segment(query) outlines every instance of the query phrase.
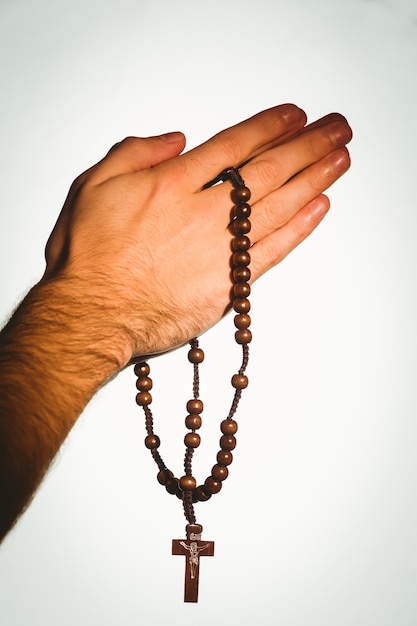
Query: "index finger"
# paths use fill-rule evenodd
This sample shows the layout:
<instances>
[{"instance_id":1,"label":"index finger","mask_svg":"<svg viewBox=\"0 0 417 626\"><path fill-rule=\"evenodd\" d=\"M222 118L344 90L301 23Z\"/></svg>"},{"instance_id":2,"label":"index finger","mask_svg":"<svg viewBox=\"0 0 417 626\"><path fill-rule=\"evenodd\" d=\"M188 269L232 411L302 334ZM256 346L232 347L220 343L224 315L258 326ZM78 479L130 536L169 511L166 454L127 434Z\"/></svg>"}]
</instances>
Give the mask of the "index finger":
<instances>
[{"instance_id":1,"label":"index finger","mask_svg":"<svg viewBox=\"0 0 417 626\"><path fill-rule=\"evenodd\" d=\"M178 157L178 164L182 167L187 178L187 185L197 191L209 181L212 180L223 170L228 167L236 167L261 151L262 147L279 138L286 139L305 125L306 117L304 111L292 104L284 104L261 112L244 121L221 132L199 146Z\"/></svg>"}]
</instances>

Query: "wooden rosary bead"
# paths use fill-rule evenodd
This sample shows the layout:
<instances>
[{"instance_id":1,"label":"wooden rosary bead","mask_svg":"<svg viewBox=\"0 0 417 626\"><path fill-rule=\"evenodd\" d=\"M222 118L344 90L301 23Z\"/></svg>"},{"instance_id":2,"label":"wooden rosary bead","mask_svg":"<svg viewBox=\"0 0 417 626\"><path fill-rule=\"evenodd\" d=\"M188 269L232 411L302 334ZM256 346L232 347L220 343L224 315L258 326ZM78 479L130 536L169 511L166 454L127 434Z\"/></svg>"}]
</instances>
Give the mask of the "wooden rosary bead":
<instances>
[{"instance_id":1,"label":"wooden rosary bead","mask_svg":"<svg viewBox=\"0 0 417 626\"><path fill-rule=\"evenodd\" d=\"M226 466L230 465L233 461L233 456L232 452L225 450L220 450L217 454L217 462L219 465Z\"/></svg>"},{"instance_id":2,"label":"wooden rosary bead","mask_svg":"<svg viewBox=\"0 0 417 626\"><path fill-rule=\"evenodd\" d=\"M145 439L145 446L149 449L155 449L159 447L160 445L160 440L158 436L154 434L149 434Z\"/></svg>"},{"instance_id":3,"label":"wooden rosary bead","mask_svg":"<svg viewBox=\"0 0 417 626\"><path fill-rule=\"evenodd\" d=\"M232 435L223 435L220 439L220 446L222 450L229 451L233 450L236 446L236 438Z\"/></svg>"},{"instance_id":4,"label":"wooden rosary bead","mask_svg":"<svg viewBox=\"0 0 417 626\"><path fill-rule=\"evenodd\" d=\"M188 401L186 407L187 411L191 414L200 414L203 410L204 406L202 401L198 399L193 399Z\"/></svg>"},{"instance_id":5,"label":"wooden rosary bead","mask_svg":"<svg viewBox=\"0 0 417 626\"><path fill-rule=\"evenodd\" d=\"M148 364L145 362L140 362L142 363L137 363L134 367L134 372L136 376L148 376L150 372L150 368Z\"/></svg>"},{"instance_id":6,"label":"wooden rosary bead","mask_svg":"<svg viewBox=\"0 0 417 626\"><path fill-rule=\"evenodd\" d=\"M145 376L141 377L143 376L137 378L136 385L137 389L141 391L149 391L152 389L153 385L151 378Z\"/></svg>"},{"instance_id":7,"label":"wooden rosary bead","mask_svg":"<svg viewBox=\"0 0 417 626\"><path fill-rule=\"evenodd\" d=\"M173 477L169 479L168 479L165 486L166 491L172 495L176 494L178 490L178 479L174 477Z\"/></svg>"},{"instance_id":8,"label":"wooden rosary bead","mask_svg":"<svg viewBox=\"0 0 417 626\"><path fill-rule=\"evenodd\" d=\"M242 389L240 390L247 388L248 384L248 378L246 375L236 374L232 376L231 382L232 386L236 389Z\"/></svg>"},{"instance_id":9,"label":"wooden rosary bead","mask_svg":"<svg viewBox=\"0 0 417 626\"><path fill-rule=\"evenodd\" d=\"M146 406L152 403L152 397L150 393L146 392L139 392L136 396L136 403L140 406Z\"/></svg>"},{"instance_id":10,"label":"wooden rosary bead","mask_svg":"<svg viewBox=\"0 0 417 626\"><path fill-rule=\"evenodd\" d=\"M213 466L212 471L212 476L215 480L220 482L226 480L228 476L229 473L227 467L217 464Z\"/></svg>"},{"instance_id":11,"label":"wooden rosary bead","mask_svg":"<svg viewBox=\"0 0 417 626\"><path fill-rule=\"evenodd\" d=\"M167 469L161 469L157 475L157 479L160 484L164 486L167 484L168 480L172 479L174 477L173 472Z\"/></svg>"},{"instance_id":12,"label":"wooden rosary bead","mask_svg":"<svg viewBox=\"0 0 417 626\"><path fill-rule=\"evenodd\" d=\"M246 235L236 235L232 241L232 246L233 250L238 251L244 251L249 249L251 245L250 240Z\"/></svg>"},{"instance_id":13,"label":"wooden rosary bead","mask_svg":"<svg viewBox=\"0 0 417 626\"><path fill-rule=\"evenodd\" d=\"M232 193L232 197L233 201L237 204L241 203L245 203L249 201L251 197L251 193L249 189L245 186L244 186L233 189Z\"/></svg>"},{"instance_id":14,"label":"wooden rosary bead","mask_svg":"<svg viewBox=\"0 0 417 626\"><path fill-rule=\"evenodd\" d=\"M193 493L193 496L195 496L197 500L202 502L206 501L210 499L212 495L211 493L207 491L203 485L199 485Z\"/></svg>"},{"instance_id":15,"label":"wooden rosary bead","mask_svg":"<svg viewBox=\"0 0 417 626\"><path fill-rule=\"evenodd\" d=\"M251 292L251 287L249 283L238 283L234 285L233 289L233 293L236 298L242 298L247 299Z\"/></svg>"},{"instance_id":16,"label":"wooden rosary bead","mask_svg":"<svg viewBox=\"0 0 417 626\"><path fill-rule=\"evenodd\" d=\"M185 419L185 426L191 430L196 430L200 428L202 424L202 420L200 416L201 415L193 414L189 414Z\"/></svg>"},{"instance_id":17,"label":"wooden rosary bead","mask_svg":"<svg viewBox=\"0 0 417 626\"><path fill-rule=\"evenodd\" d=\"M232 273L234 281L239 282L245 282L249 281L251 276L251 272L249 268L247 267L236 267L233 271Z\"/></svg>"},{"instance_id":18,"label":"wooden rosary bead","mask_svg":"<svg viewBox=\"0 0 417 626\"><path fill-rule=\"evenodd\" d=\"M235 339L238 344L247 344L251 342L252 338L252 334L250 330L248 329L243 329L245 330L240 330L236 331L235 335Z\"/></svg>"},{"instance_id":19,"label":"wooden rosary bead","mask_svg":"<svg viewBox=\"0 0 417 626\"><path fill-rule=\"evenodd\" d=\"M191 535L201 535L203 530L203 526L200 524L187 524L186 529L186 531L187 539L191 538Z\"/></svg>"},{"instance_id":20,"label":"wooden rosary bead","mask_svg":"<svg viewBox=\"0 0 417 626\"><path fill-rule=\"evenodd\" d=\"M237 432L238 428L238 425L236 421L232 419L226 419L221 422L221 423L220 427L221 431L224 435L233 435Z\"/></svg>"},{"instance_id":21,"label":"wooden rosary bead","mask_svg":"<svg viewBox=\"0 0 417 626\"><path fill-rule=\"evenodd\" d=\"M251 317L247 314L239 314L234 317L234 323L236 327L240 330L245 329L249 327L251 323Z\"/></svg>"},{"instance_id":22,"label":"wooden rosary bead","mask_svg":"<svg viewBox=\"0 0 417 626\"><path fill-rule=\"evenodd\" d=\"M188 353L188 358L191 363L195 364L199 364L203 362L204 358L204 353L202 349L196 347L191 349Z\"/></svg>"},{"instance_id":23,"label":"wooden rosary bead","mask_svg":"<svg viewBox=\"0 0 417 626\"><path fill-rule=\"evenodd\" d=\"M184 443L187 447L192 448L196 448L200 445L201 439L199 434L195 433L187 433L184 438Z\"/></svg>"},{"instance_id":24,"label":"wooden rosary bead","mask_svg":"<svg viewBox=\"0 0 417 626\"><path fill-rule=\"evenodd\" d=\"M249 252L245 251L238 251L240 252L235 252L232 257L232 262L234 266L245 266L245 267L249 265L251 258Z\"/></svg>"},{"instance_id":25,"label":"wooden rosary bead","mask_svg":"<svg viewBox=\"0 0 417 626\"><path fill-rule=\"evenodd\" d=\"M190 491L196 488L196 481L194 477L192 476L185 475L180 478L179 483L180 488L184 491Z\"/></svg>"},{"instance_id":26,"label":"wooden rosary bead","mask_svg":"<svg viewBox=\"0 0 417 626\"><path fill-rule=\"evenodd\" d=\"M245 203L241 203L235 206L234 214L236 218L249 218L251 214L251 207L249 204Z\"/></svg>"},{"instance_id":27,"label":"wooden rosary bead","mask_svg":"<svg viewBox=\"0 0 417 626\"><path fill-rule=\"evenodd\" d=\"M238 298L234 300L233 304L233 308L236 313L247 313L249 312L251 307L250 302L247 298Z\"/></svg>"},{"instance_id":28,"label":"wooden rosary bead","mask_svg":"<svg viewBox=\"0 0 417 626\"><path fill-rule=\"evenodd\" d=\"M216 494L220 491L222 487L222 483L220 481L216 481L213 477L209 476L205 481L204 485L208 492L212 494Z\"/></svg>"},{"instance_id":29,"label":"wooden rosary bead","mask_svg":"<svg viewBox=\"0 0 417 626\"><path fill-rule=\"evenodd\" d=\"M243 235L249 233L251 229L251 223L248 219L244 218L238 218L232 222L233 230L236 235Z\"/></svg>"}]
</instances>

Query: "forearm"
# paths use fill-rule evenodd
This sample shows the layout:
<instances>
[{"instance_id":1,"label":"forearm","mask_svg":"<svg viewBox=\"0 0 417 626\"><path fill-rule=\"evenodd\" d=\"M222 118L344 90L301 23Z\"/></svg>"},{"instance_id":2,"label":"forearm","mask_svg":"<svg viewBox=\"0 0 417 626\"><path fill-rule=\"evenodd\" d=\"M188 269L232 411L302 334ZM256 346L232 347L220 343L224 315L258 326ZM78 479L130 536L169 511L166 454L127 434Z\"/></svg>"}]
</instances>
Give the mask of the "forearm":
<instances>
[{"instance_id":1,"label":"forearm","mask_svg":"<svg viewBox=\"0 0 417 626\"><path fill-rule=\"evenodd\" d=\"M110 326L102 312L102 304L87 294L84 298L78 285L76 290L73 285L63 280L37 284L24 300L0 336L0 539L4 536L28 503L69 432L88 402L99 388L125 365L128 358L123 349L122 333L109 332Z\"/></svg>"}]
</instances>

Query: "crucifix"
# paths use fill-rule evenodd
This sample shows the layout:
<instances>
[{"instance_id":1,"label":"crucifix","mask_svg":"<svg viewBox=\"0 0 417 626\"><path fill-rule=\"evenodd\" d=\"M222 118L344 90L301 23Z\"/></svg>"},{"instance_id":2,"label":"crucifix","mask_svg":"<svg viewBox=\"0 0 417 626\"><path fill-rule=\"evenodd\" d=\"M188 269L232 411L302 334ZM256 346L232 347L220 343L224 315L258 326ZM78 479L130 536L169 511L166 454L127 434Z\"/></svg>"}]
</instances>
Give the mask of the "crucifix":
<instances>
[{"instance_id":1,"label":"crucifix","mask_svg":"<svg viewBox=\"0 0 417 626\"><path fill-rule=\"evenodd\" d=\"M204 542L201 540L202 526L198 524L187 524L186 529L187 539L183 540L177 539L172 540L172 555L182 555L186 557L185 583L184 590L184 602L198 602L199 567L200 556L214 556L214 542L210 541Z\"/></svg>"}]
</instances>

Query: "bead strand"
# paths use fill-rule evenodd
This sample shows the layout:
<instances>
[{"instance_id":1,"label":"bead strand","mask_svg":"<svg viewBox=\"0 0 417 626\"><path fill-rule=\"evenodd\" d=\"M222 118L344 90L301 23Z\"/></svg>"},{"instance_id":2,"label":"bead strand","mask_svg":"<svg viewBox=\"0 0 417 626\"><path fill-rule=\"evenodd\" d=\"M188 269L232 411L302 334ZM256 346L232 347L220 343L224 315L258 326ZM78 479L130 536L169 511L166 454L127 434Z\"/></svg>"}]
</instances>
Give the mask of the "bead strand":
<instances>
[{"instance_id":1,"label":"bead strand","mask_svg":"<svg viewBox=\"0 0 417 626\"><path fill-rule=\"evenodd\" d=\"M185 516L190 524L196 524L193 503L200 501L206 501L221 490L223 481L227 479L229 472L228 468L233 461L233 451L236 446L237 423L234 419L243 390L248 386L248 378L245 373L249 357L249 344L253 336L249 328L251 321L249 296L251 292L250 282L251 274L249 267L251 259L249 251L251 244L248 234L251 229L251 208L248 203L251 195L240 174L234 167L223 171L214 182L230 180L233 185L232 198L234 202L231 225L234 235L232 242L231 269L233 284L232 307L234 311L235 341L242 346L242 362L237 374L232 375L231 384L235 391L228 415L221 423L220 449L216 457L216 462L203 484L198 486L192 472L192 462L195 449L200 445L200 436L196 431L202 426L201 414L205 406L199 397L199 365L204 361L204 353L199 346L197 338L191 339L188 359L193 366L193 398L186 403L187 413L185 424L189 430L184 437L185 450L184 463L184 475L179 479L168 469L159 453L160 440L153 430L153 416L150 408L152 383L149 365L145 362L135 365L135 373L138 378L136 385L139 392L136 397L136 403L144 409L146 433L145 445L150 451L159 469L157 480L169 492L182 500Z\"/></svg>"},{"instance_id":2,"label":"bead strand","mask_svg":"<svg viewBox=\"0 0 417 626\"><path fill-rule=\"evenodd\" d=\"M250 191L245 185L243 180L234 169L224 172L225 178L229 177L237 188L233 189L232 196L235 203L232 226L235 235L232 242L232 248L233 252L231 260L233 283L233 308L236 313L234 323L236 328L235 339L237 343L242 345L242 363L238 373L232 377L231 383L235 390L231 408L227 417L221 424L220 450L216 458L217 462L213 467L210 476L206 478L204 484L199 486L196 491L196 498L202 501L209 499L213 494L219 493L222 487L222 482L227 479L229 472L228 467L233 461L232 451L236 445L235 435L238 429L237 422L233 419L238 407L242 392L248 385L248 378L244 373L248 364L249 354L249 343L252 339L252 335L249 329L251 319L249 315L250 305L248 298L251 289L249 282L251 275L249 267L250 261L250 255L248 251L250 247L250 240L247 235L251 229L251 224L249 218L251 214L251 208L248 202L250 198Z\"/></svg>"}]
</instances>

